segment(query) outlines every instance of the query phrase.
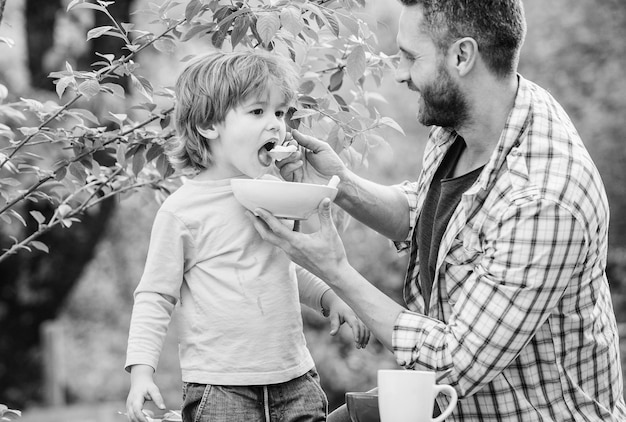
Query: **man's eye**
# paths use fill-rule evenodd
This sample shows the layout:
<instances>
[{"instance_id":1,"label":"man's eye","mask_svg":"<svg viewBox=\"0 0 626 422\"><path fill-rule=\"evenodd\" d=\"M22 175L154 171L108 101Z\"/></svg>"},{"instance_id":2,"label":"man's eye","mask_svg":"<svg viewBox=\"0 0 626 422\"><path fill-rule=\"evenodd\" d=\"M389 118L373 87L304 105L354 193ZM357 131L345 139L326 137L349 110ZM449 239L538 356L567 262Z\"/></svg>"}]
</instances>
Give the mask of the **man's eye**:
<instances>
[{"instance_id":1,"label":"man's eye","mask_svg":"<svg viewBox=\"0 0 626 422\"><path fill-rule=\"evenodd\" d=\"M403 60L406 61L411 62L411 63L415 61L415 57L405 52L400 52L400 60L403 61Z\"/></svg>"}]
</instances>

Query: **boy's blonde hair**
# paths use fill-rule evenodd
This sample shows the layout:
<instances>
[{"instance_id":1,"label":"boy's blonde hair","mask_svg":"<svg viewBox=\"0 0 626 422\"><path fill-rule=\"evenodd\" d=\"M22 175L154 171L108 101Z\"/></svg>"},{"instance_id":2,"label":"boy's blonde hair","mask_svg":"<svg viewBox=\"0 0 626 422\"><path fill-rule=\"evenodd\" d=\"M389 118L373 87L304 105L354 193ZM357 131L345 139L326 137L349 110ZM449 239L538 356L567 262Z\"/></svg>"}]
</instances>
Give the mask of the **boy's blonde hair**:
<instances>
[{"instance_id":1,"label":"boy's blonde hair","mask_svg":"<svg viewBox=\"0 0 626 422\"><path fill-rule=\"evenodd\" d=\"M166 152L173 167L180 170L186 169L201 170L211 166L212 160L210 145L207 139L199 133L198 128L204 129L224 121L227 113L251 96L264 96L270 87L280 87L286 104L292 104L297 94L298 82L298 73L292 61L279 55L258 51L239 51L237 52L217 52L199 57L183 70L176 83L175 89L177 101L175 109L175 124L178 136L171 139L166 146Z\"/></svg>"}]
</instances>

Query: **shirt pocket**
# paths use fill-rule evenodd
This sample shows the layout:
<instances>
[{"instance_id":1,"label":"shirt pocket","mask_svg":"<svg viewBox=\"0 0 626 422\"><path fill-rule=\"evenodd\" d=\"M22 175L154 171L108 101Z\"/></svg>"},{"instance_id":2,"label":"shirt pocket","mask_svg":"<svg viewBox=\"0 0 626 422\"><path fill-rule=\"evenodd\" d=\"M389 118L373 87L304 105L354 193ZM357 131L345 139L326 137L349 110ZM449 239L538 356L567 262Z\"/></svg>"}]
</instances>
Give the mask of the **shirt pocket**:
<instances>
[{"instance_id":1,"label":"shirt pocket","mask_svg":"<svg viewBox=\"0 0 626 422\"><path fill-rule=\"evenodd\" d=\"M472 229L470 225L466 225L452 242L449 250L444 260L446 264L459 266L466 265L473 265L482 254L483 252L482 247L478 233Z\"/></svg>"},{"instance_id":2,"label":"shirt pocket","mask_svg":"<svg viewBox=\"0 0 626 422\"><path fill-rule=\"evenodd\" d=\"M443 274L443 279L445 283L448 300L450 306L454 306L463 285L474 272L483 254L478 234L466 227L453 241L441 269L440 278Z\"/></svg>"}]
</instances>

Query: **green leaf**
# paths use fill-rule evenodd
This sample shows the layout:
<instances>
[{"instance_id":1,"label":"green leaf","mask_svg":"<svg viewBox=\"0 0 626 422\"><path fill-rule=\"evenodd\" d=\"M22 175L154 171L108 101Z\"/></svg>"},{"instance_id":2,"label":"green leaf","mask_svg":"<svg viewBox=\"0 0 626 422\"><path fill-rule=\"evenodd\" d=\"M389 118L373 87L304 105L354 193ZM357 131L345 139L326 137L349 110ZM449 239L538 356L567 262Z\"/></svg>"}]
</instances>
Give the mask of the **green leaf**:
<instances>
[{"instance_id":1,"label":"green leaf","mask_svg":"<svg viewBox=\"0 0 626 422\"><path fill-rule=\"evenodd\" d=\"M167 178L173 174L174 170L171 166L166 156L163 154L158 157L156 163L157 170L158 170L160 174L163 178Z\"/></svg>"},{"instance_id":2,"label":"green leaf","mask_svg":"<svg viewBox=\"0 0 626 422\"><path fill-rule=\"evenodd\" d=\"M282 9L280 13L280 21L284 29L296 36L302 31L304 24L302 20L300 10L292 6L289 6Z\"/></svg>"},{"instance_id":3,"label":"green leaf","mask_svg":"<svg viewBox=\"0 0 626 422\"><path fill-rule=\"evenodd\" d=\"M153 45L157 50L167 54L171 54L175 52L177 47L176 45L171 39L167 38L162 38L156 41L155 41Z\"/></svg>"},{"instance_id":4,"label":"green leaf","mask_svg":"<svg viewBox=\"0 0 626 422\"><path fill-rule=\"evenodd\" d=\"M20 100L25 103L26 107L31 111L36 112L42 112L44 108L43 104L40 101L32 99L28 99L21 97L20 96Z\"/></svg>"},{"instance_id":5,"label":"green leaf","mask_svg":"<svg viewBox=\"0 0 626 422\"><path fill-rule=\"evenodd\" d=\"M23 135L27 136L31 136L38 132L38 128L34 127L19 127L18 129Z\"/></svg>"},{"instance_id":6,"label":"green leaf","mask_svg":"<svg viewBox=\"0 0 626 422\"><path fill-rule=\"evenodd\" d=\"M315 88L315 82L311 80L307 80L303 82L302 82L300 86L299 87L299 93L306 95L306 94L310 94Z\"/></svg>"},{"instance_id":7,"label":"green leaf","mask_svg":"<svg viewBox=\"0 0 626 422\"><path fill-rule=\"evenodd\" d=\"M66 11L69 11L68 12L73 9L77 9L86 8L98 10L104 12L105 8L101 6L95 4L89 3L84 0L72 0L68 5Z\"/></svg>"},{"instance_id":8,"label":"green leaf","mask_svg":"<svg viewBox=\"0 0 626 422\"><path fill-rule=\"evenodd\" d=\"M23 217L16 211L13 209L9 209L8 211L9 215L21 222L23 226L27 227L27 224Z\"/></svg>"},{"instance_id":9,"label":"green leaf","mask_svg":"<svg viewBox=\"0 0 626 422\"><path fill-rule=\"evenodd\" d=\"M2 178L4 179L0 179L0 185L3 185L15 187L19 186L22 184L19 180L12 178ZM2 161L1 158L0 161Z\"/></svg>"},{"instance_id":10,"label":"green leaf","mask_svg":"<svg viewBox=\"0 0 626 422\"><path fill-rule=\"evenodd\" d=\"M357 45L350 53L347 58L346 65L346 69L349 77L355 82L359 80L363 75L365 71L366 67L366 60L365 51L362 45Z\"/></svg>"},{"instance_id":11,"label":"green leaf","mask_svg":"<svg viewBox=\"0 0 626 422\"><path fill-rule=\"evenodd\" d=\"M72 211L72 207L67 204L62 204L57 208L57 212L60 217L64 218L69 215Z\"/></svg>"},{"instance_id":12,"label":"green leaf","mask_svg":"<svg viewBox=\"0 0 626 422\"><path fill-rule=\"evenodd\" d=\"M195 16L197 16L200 11L201 11L203 6L201 2L198 0L190 0L185 9L185 18L187 22L191 22Z\"/></svg>"},{"instance_id":13,"label":"green leaf","mask_svg":"<svg viewBox=\"0 0 626 422\"><path fill-rule=\"evenodd\" d=\"M358 36L360 27L359 28L359 23L354 16L349 15L337 14L338 19L348 31L349 31L350 35Z\"/></svg>"},{"instance_id":14,"label":"green leaf","mask_svg":"<svg viewBox=\"0 0 626 422\"><path fill-rule=\"evenodd\" d=\"M32 210L34 211L30 211L31 216L39 223L37 224L43 224L46 220L45 216L40 212L36 210Z\"/></svg>"},{"instance_id":15,"label":"green leaf","mask_svg":"<svg viewBox=\"0 0 626 422\"><path fill-rule=\"evenodd\" d=\"M77 181L81 184L85 184L87 175L84 166L78 162L73 162L69 167L69 171L71 175L75 177Z\"/></svg>"},{"instance_id":16,"label":"green leaf","mask_svg":"<svg viewBox=\"0 0 626 422\"><path fill-rule=\"evenodd\" d=\"M333 94L333 97L337 103L338 103L342 111L349 112L349 107L346 101L340 96L336 94Z\"/></svg>"},{"instance_id":17,"label":"green leaf","mask_svg":"<svg viewBox=\"0 0 626 422\"><path fill-rule=\"evenodd\" d=\"M235 18L231 35L231 44L234 48L243 38L247 32L250 25L250 21L247 15L243 15Z\"/></svg>"},{"instance_id":18,"label":"green leaf","mask_svg":"<svg viewBox=\"0 0 626 422\"><path fill-rule=\"evenodd\" d=\"M343 69L338 69L337 71L333 73L330 77L330 81L329 85L328 90L332 92L339 90L341 87L343 82L343 78L344 74Z\"/></svg>"},{"instance_id":19,"label":"green leaf","mask_svg":"<svg viewBox=\"0 0 626 422\"><path fill-rule=\"evenodd\" d=\"M83 81L78 87L78 91L86 98L89 99L97 95L100 91L100 83L93 79Z\"/></svg>"},{"instance_id":20,"label":"green leaf","mask_svg":"<svg viewBox=\"0 0 626 422\"><path fill-rule=\"evenodd\" d=\"M380 123L389 127L397 131L403 135L405 135L405 134L401 126L393 119L389 117L383 117L380 119Z\"/></svg>"},{"instance_id":21,"label":"green leaf","mask_svg":"<svg viewBox=\"0 0 626 422\"><path fill-rule=\"evenodd\" d=\"M184 35L181 39L182 42L185 42L189 40L199 34L203 35L209 32L213 32L218 25L212 21L211 23L192 26Z\"/></svg>"},{"instance_id":22,"label":"green leaf","mask_svg":"<svg viewBox=\"0 0 626 422\"><path fill-rule=\"evenodd\" d=\"M47 245L42 242L38 241L31 241L29 245L35 248L46 253L49 253L49 249Z\"/></svg>"},{"instance_id":23,"label":"green leaf","mask_svg":"<svg viewBox=\"0 0 626 422\"><path fill-rule=\"evenodd\" d=\"M120 167L126 167L126 145L121 143L117 144L116 155L117 163L118 163Z\"/></svg>"},{"instance_id":24,"label":"green leaf","mask_svg":"<svg viewBox=\"0 0 626 422\"><path fill-rule=\"evenodd\" d=\"M216 32L214 32L211 38L211 41L214 47L221 49L224 41L228 33L228 26L222 24Z\"/></svg>"},{"instance_id":25,"label":"green leaf","mask_svg":"<svg viewBox=\"0 0 626 422\"><path fill-rule=\"evenodd\" d=\"M324 10L324 14L327 20L329 26L333 34L338 37L340 34L340 28L339 23L336 17L328 12Z\"/></svg>"},{"instance_id":26,"label":"green leaf","mask_svg":"<svg viewBox=\"0 0 626 422\"><path fill-rule=\"evenodd\" d=\"M97 27L92 29L88 31L87 36L87 41L91 39L98 38L110 31L116 29L112 26L100 26L102 27Z\"/></svg>"},{"instance_id":27,"label":"green leaf","mask_svg":"<svg viewBox=\"0 0 626 422\"><path fill-rule=\"evenodd\" d=\"M67 167L61 167L55 171L55 179L58 181L63 180L65 177L67 173Z\"/></svg>"},{"instance_id":28,"label":"green leaf","mask_svg":"<svg viewBox=\"0 0 626 422\"><path fill-rule=\"evenodd\" d=\"M131 74L131 82L133 87L142 95L151 102L153 102L153 96L152 98L153 91L152 86L149 81L142 77Z\"/></svg>"},{"instance_id":29,"label":"green leaf","mask_svg":"<svg viewBox=\"0 0 626 422\"><path fill-rule=\"evenodd\" d=\"M124 99L125 99L125 92L123 87L118 84L112 83L105 83L101 85L104 91L105 91L119 98Z\"/></svg>"},{"instance_id":30,"label":"green leaf","mask_svg":"<svg viewBox=\"0 0 626 422\"><path fill-rule=\"evenodd\" d=\"M133 172L136 176L139 175L139 174L144 167L146 163L146 158L144 154L145 148L142 144L133 157L132 164L132 168Z\"/></svg>"},{"instance_id":31,"label":"green leaf","mask_svg":"<svg viewBox=\"0 0 626 422\"><path fill-rule=\"evenodd\" d=\"M162 155L163 155L164 151L162 146L158 144L152 144L146 153L146 161L149 162Z\"/></svg>"},{"instance_id":32,"label":"green leaf","mask_svg":"<svg viewBox=\"0 0 626 422\"><path fill-rule=\"evenodd\" d=\"M300 104L312 106L316 106L318 105L318 101L314 98L310 96L306 95L303 95L298 98L298 101Z\"/></svg>"},{"instance_id":33,"label":"green leaf","mask_svg":"<svg viewBox=\"0 0 626 422\"><path fill-rule=\"evenodd\" d=\"M299 119L319 114L319 111L312 109L301 109L293 113L292 119Z\"/></svg>"},{"instance_id":34,"label":"green leaf","mask_svg":"<svg viewBox=\"0 0 626 422\"><path fill-rule=\"evenodd\" d=\"M127 114L118 114L110 112L109 111L109 115L113 118L111 120L115 121L121 128L128 117Z\"/></svg>"},{"instance_id":35,"label":"green leaf","mask_svg":"<svg viewBox=\"0 0 626 422\"><path fill-rule=\"evenodd\" d=\"M90 110L74 108L69 110L71 114L76 116L77 118L84 119L96 125L100 124L98 117L93 114Z\"/></svg>"},{"instance_id":36,"label":"green leaf","mask_svg":"<svg viewBox=\"0 0 626 422\"><path fill-rule=\"evenodd\" d=\"M279 15L275 12L271 12L259 16L256 25L256 29L262 41L264 46L267 47L280 27L280 20Z\"/></svg>"},{"instance_id":37,"label":"green leaf","mask_svg":"<svg viewBox=\"0 0 626 422\"><path fill-rule=\"evenodd\" d=\"M75 83L75 78L72 76L65 76L55 81L56 87L56 92L60 99L62 97L67 87Z\"/></svg>"}]
</instances>

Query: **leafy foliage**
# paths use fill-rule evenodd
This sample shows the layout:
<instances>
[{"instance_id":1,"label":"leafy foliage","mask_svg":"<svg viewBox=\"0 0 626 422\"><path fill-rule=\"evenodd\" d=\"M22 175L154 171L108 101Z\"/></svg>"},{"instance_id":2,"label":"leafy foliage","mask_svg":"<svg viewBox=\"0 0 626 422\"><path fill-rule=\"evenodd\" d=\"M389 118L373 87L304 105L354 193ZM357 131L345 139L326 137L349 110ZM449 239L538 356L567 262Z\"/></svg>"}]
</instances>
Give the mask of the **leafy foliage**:
<instances>
[{"instance_id":1,"label":"leafy foliage","mask_svg":"<svg viewBox=\"0 0 626 422\"><path fill-rule=\"evenodd\" d=\"M214 0L165 1L161 4L150 3L148 8L140 12L150 17L160 32L136 28L132 23L117 21L109 11L110 1L72 0L67 7L67 14L86 9L108 16L110 23L87 31L86 41L102 37L115 37L124 41L125 55L97 53L100 59L87 70L76 70L67 62L64 69L50 74L60 101L43 101L30 98L12 98L7 88L0 84L0 220L11 226L25 226L34 220L36 231L12 230L12 245L0 253L0 262L21 249L47 251L49 246L37 239L56 226L70 228L89 209L114 196L124 196L146 187L152 189L160 199L174 190L179 181L163 152L163 144L176 134L170 122L176 99L171 88L156 86L144 76L136 58L144 50L150 48L166 54L174 53L181 43L204 39L215 49L265 49L288 57L300 66L301 83L296 106L292 111L290 125L328 141L352 168L363 164L371 147L385 142L379 133L384 127L403 132L394 120L379 113L375 103L382 98L367 93L364 86L368 79L379 85L386 69L393 67L393 59L377 51L376 38L369 26L356 12L363 0L255 0L227 3ZM126 112L97 116L88 105L116 96L126 102ZM26 201L45 201L53 205L55 211L50 218L37 211L25 212ZM123 88L122 80L131 80L129 93Z\"/></svg>"}]
</instances>

